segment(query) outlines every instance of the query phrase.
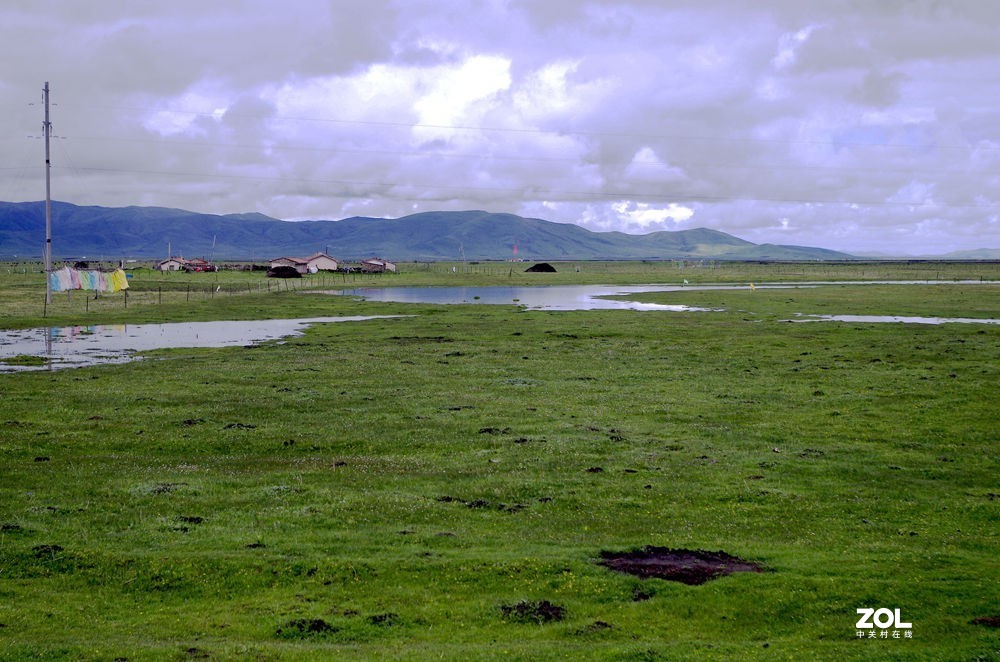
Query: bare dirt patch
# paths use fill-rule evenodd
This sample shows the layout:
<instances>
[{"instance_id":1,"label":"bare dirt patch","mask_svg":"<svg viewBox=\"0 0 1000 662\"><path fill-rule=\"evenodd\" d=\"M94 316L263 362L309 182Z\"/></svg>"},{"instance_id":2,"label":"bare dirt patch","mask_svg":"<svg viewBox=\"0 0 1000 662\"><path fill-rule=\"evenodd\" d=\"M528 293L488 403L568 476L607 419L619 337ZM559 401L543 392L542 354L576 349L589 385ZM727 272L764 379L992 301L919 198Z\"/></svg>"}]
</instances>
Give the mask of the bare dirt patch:
<instances>
[{"instance_id":1,"label":"bare dirt patch","mask_svg":"<svg viewBox=\"0 0 1000 662\"><path fill-rule=\"evenodd\" d=\"M523 601L513 604L500 606L504 619L511 622L541 624L563 620L565 613L565 608L545 600L539 601Z\"/></svg>"},{"instance_id":2,"label":"bare dirt patch","mask_svg":"<svg viewBox=\"0 0 1000 662\"><path fill-rule=\"evenodd\" d=\"M280 626L276 630L276 635L280 638L292 639L299 638L304 638L314 636L321 636L337 632L340 629L332 625L321 619L311 619L302 618L298 619L294 619Z\"/></svg>"},{"instance_id":3,"label":"bare dirt patch","mask_svg":"<svg viewBox=\"0 0 1000 662\"><path fill-rule=\"evenodd\" d=\"M1000 615L994 615L992 616L987 616L974 619L970 621L971 624L978 625L982 625L993 628L997 628L1000 627Z\"/></svg>"},{"instance_id":4,"label":"bare dirt patch","mask_svg":"<svg viewBox=\"0 0 1000 662\"><path fill-rule=\"evenodd\" d=\"M641 549L623 552L602 551L600 564L615 571L633 575L644 579L657 578L684 583L690 585L699 585L716 578L738 572L763 572L764 568L755 562L744 560L721 551L690 550L651 546L647 546Z\"/></svg>"}]
</instances>

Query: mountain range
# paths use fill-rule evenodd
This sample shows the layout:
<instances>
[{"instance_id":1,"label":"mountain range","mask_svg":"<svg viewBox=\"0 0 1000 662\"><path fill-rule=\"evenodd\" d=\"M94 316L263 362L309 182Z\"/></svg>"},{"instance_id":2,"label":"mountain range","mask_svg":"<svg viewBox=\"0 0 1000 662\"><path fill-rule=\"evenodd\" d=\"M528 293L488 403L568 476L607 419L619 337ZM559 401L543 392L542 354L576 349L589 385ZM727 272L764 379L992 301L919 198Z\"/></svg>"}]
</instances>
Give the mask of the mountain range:
<instances>
[{"instance_id":1,"label":"mountain range","mask_svg":"<svg viewBox=\"0 0 1000 662\"><path fill-rule=\"evenodd\" d=\"M136 207L113 208L52 202L52 250L54 259L160 259L170 256L262 261L281 256L306 256L320 251L345 261L376 256L398 261L527 259L532 260L655 259L804 260L834 260L853 259L849 254L818 248L752 243L719 231L704 228L634 235L618 232L593 232L578 225L483 211L443 211L419 213L395 219L355 217L340 220L284 221L256 213L217 215L160 207ZM36 259L41 256L45 237L44 202L0 202L0 259Z\"/></svg>"}]
</instances>

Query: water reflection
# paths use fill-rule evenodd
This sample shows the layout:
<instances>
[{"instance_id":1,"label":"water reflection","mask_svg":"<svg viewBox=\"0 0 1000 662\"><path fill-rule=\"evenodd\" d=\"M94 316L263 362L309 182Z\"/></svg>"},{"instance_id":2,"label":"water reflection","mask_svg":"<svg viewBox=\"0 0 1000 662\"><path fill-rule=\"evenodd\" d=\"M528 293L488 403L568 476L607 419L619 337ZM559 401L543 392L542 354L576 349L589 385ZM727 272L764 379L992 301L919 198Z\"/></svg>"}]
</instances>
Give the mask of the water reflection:
<instances>
[{"instance_id":1,"label":"water reflection","mask_svg":"<svg viewBox=\"0 0 1000 662\"><path fill-rule=\"evenodd\" d=\"M636 310L690 312L701 312L718 310L681 305L656 304L604 298L611 296L625 296L638 293L702 290L743 290L812 288L830 285L888 285L977 284L981 281L968 280L956 281L926 281L813 281L761 284L674 285L660 284L627 286L601 285L557 285L512 287L496 286L464 287L457 286L373 287L315 292L321 294L360 296L369 301L409 303L448 304L496 304L516 305L535 310Z\"/></svg>"},{"instance_id":2,"label":"water reflection","mask_svg":"<svg viewBox=\"0 0 1000 662\"><path fill-rule=\"evenodd\" d=\"M926 324L938 325L947 323L980 324L1000 324L1000 320L983 318L953 318L931 317L872 315L802 315L794 319L784 320L790 322L816 322L827 321L873 323L893 323Z\"/></svg>"},{"instance_id":3,"label":"water reflection","mask_svg":"<svg viewBox=\"0 0 1000 662\"><path fill-rule=\"evenodd\" d=\"M369 301L409 303L449 304L470 303L501 305L517 305L536 310L626 310L684 312L713 310L683 305L668 305L609 299L603 297L640 293L670 291L695 288L663 285L619 286L594 285L574 286L553 286L506 287L500 286L466 287L416 287L360 288L323 292L329 294L360 296ZM746 289L747 286L700 286L696 289Z\"/></svg>"},{"instance_id":4,"label":"water reflection","mask_svg":"<svg viewBox=\"0 0 1000 662\"><path fill-rule=\"evenodd\" d=\"M299 335L310 325L317 323L358 321L397 316L340 316L292 319L113 325L73 326L0 331L0 372L66 368L90 365L120 363L136 360L135 352L167 348L218 347L253 345L264 341ZM15 359L14 366L3 362Z\"/></svg>"}]
</instances>

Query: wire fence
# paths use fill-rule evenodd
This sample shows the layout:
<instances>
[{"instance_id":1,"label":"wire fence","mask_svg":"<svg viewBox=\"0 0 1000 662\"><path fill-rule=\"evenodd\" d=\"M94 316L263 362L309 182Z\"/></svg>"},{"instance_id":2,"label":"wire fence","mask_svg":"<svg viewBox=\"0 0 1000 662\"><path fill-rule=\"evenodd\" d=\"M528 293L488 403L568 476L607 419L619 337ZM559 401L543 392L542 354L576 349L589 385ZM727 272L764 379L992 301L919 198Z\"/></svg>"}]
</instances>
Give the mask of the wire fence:
<instances>
[{"instance_id":1,"label":"wire fence","mask_svg":"<svg viewBox=\"0 0 1000 662\"><path fill-rule=\"evenodd\" d=\"M9 267L0 274L0 316L51 316L130 309L134 307L166 305L230 300L234 297L341 288L377 284L384 275L379 273L323 273L307 275L301 278L269 278L260 273L223 272L198 274L127 274L128 288L117 292L76 289L51 293L51 301L46 301L44 273L38 269L19 267Z\"/></svg>"}]
</instances>

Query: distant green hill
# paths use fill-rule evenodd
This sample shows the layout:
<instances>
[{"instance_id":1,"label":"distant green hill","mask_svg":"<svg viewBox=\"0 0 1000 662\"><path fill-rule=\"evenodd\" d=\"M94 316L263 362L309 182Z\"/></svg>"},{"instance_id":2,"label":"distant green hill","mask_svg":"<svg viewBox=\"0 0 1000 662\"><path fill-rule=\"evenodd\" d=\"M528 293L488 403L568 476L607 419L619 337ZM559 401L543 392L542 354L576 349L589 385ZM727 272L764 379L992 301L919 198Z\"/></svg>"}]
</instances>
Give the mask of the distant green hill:
<instances>
[{"instance_id":1,"label":"distant green hill","mask_svg":"<svg viewBox=\"0 0 1000 662\"><path fill-rule=\"evenodd\" d=\"M52 203L53 249L54 258L167 258L168 246L173 255L222 259L253 259L261 261L280 256L300 256L322 251L345 261L377 256L400 261L425 260L478 260L507 259L515 256L528 260L706 258L744 260L825 260L850 259L851 255L829 250L796 246L756 245L722 232L704 228L633 235L617 232L593 232L576 225L483 211L426 212L395 219L356 217L335 221L326 220L290 222L255 214L212 215L159 207L104 208L56 202ZM0 202L0 259L40 257L44 241L44 202L9 203Z\"/></svg>"}]
</instances>

